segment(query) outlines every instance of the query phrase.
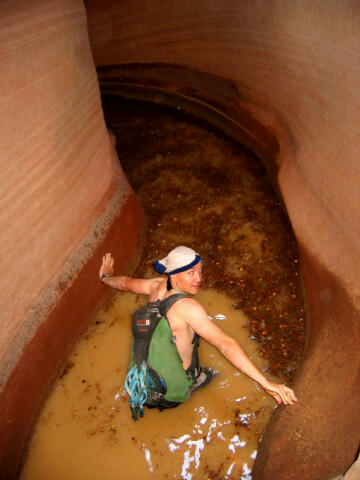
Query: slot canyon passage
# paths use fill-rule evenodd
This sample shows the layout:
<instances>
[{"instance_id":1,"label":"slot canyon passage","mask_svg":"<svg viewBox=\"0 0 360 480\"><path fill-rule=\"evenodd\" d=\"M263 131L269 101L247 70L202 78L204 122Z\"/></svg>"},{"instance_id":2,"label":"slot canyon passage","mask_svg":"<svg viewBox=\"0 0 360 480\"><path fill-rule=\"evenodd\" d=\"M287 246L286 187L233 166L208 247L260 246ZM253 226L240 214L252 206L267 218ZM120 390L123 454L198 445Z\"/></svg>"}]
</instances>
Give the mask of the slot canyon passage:
<instances>
[{"instance_id":1,"label":"slot canyon passage","mask_svg":"<svg viewBox=\"0 0 360 480\"><path fill-rule=\"evenodd\" d=\"M123 100L118 97L105 96L103 100L106 122L112 132L125 173L143 205L147 220L146 237L136 276L154 275L148 265L179 243L193 246L204 258L204 287L197 297L215 322L238 340L258 366L275 381L293 379L303 350L305 338L305 318L296 242L290 227L264 168L256 157L239 144L209 126L175 110L160 106ZM41 415L22 474L21 480L107 479L115 478L137 479L252 479L251 470L261 436L276 403L260 389L226 362L216 350L202 341L200 349L200 361L219 372L210 385L192 395L190 400L178 408L161 412L145 409L144 417L134 424L123 385L129 357L132 312L145 302L144 297L117 293L96 314L68 360Z\"/></svg>"},{"instance_id":2,"label":"slot canyon passage","mask_svg":"<svg viewBox=\"0 0 360 480\"><path fill-rule=\"evenodd\" d=\"M196 117L205 118L257 154L266 167L272 183L284 205L298 244L298 265L304 288L307 335L303 357L292 382L300 402L293 408L276 408L267 423L251 475L257 480L328 480L346 471L357 456L360 434L360 289L359 278L360 254L360 133L360 61L360 3L356 0L230 0L182 1L42 0L20 2L2 1L0 12L0 148L1 178L0 213L0 291L2 318L0 325L0 479L8 480L17 478L24 450L43 402L75 340L109 291L96 278L99 261L105 250L115 253L118 273L131 274L139 263L144 232L150 232L141 206L120 165L127 160L118 147L120 161L105 124L99 91L110 94L112 81L138 98L184 107L185 102ZM255 329L256 310L247 315L247 329ZM219 270L207 268L209 286ZM263 337L260 347L273 365ZM154 161L165 162L167 155L155 153ZM76 365L64 377L64 381L76 373Z\"/></svg>"}]
</instances>

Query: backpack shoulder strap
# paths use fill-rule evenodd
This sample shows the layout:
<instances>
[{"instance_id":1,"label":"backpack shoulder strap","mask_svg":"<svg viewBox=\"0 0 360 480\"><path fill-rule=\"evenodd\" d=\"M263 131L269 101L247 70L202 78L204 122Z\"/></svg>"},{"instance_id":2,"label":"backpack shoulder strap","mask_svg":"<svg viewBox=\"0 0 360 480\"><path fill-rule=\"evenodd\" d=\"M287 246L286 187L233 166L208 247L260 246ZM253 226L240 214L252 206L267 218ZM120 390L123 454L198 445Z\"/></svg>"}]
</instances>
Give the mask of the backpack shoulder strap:
<instances>
[{"instance_id":1,"label":"backpack shoulder strap","mask_svg":"<svg viewBox=\"0 0 360 480\"><path fill-rule=\"evenodd\" d=\"M191 296L187 294L181 293L177 293L168 297L161 302L159 308L160 312L162 316L166 316L166 315L168 311L176 302L182 298L191 298Z\"/></svg>"}]
</instances>

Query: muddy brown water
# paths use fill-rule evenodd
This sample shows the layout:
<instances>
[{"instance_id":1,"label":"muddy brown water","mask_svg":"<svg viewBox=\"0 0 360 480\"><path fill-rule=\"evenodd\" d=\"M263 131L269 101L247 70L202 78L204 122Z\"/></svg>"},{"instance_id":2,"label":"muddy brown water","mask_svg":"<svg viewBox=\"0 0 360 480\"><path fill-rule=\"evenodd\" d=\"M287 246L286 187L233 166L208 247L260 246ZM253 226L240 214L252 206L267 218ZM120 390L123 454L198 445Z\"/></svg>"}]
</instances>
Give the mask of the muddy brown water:
<instances>
[{"instance_id":1,"label":"muddy brown water","mask_svg":"<svg viewBox=\"0 0 360 480\"><path fill-rule=\"evenodd\" d=\"M57 382L41 416L21 478L23 480L154 479L179 479L204 478L207 473L212 478L248 478L258 447L258 439L276 403L255 384L238 372L212 347L201 341L200 353L202 364L213 368L219 372L209 385L194 393L190 400L177 408L162 412L145 409L144 417L136 422L132 420L123 385L129 354L131 335L130 321L132 312L145 300L130 294L118 294L105 308L98 312L87 331L68 360L66 372ZM247 319L242 312L233 308L225 295L213 290L204 290L198 297L216 323L239 341L260 368L266 368L266 362L259 356L257 343L249 339Z\"/></svg>"},{"instance_id":2,"label":"muddy brown water","mask_svg":"<svg viewBox=\"0 0 360 480\"><path fill-rule=\"evenodd\" d=\"M105 97L104 108L108 125L115 136L120 159L127 176L144 207L148 224L143 253L136 275L152 275L149 265L155 258L161 258L176 245L185 244L198 250L204 259L204 287L197 297L217 325L237 339L259 368L274 380L282 378L289 380L295 375L304 344L305 332L304 310L295 240L264 170L256 158L237 144L210 127L163 108ZM21 480L110 479L251 479L251 469L264 428L276 404L253 382L238 372L212 347L203 341L200 347L201 364L212 367L219 372L211 384L194 393L189 401L175 409L161 412L146 409L144 418L135 423L132 419L123 387L131 340L130 321L132 312L147 301L144 297L117 292L96 314L66 362L63 373L55 384L40 417L21 476Z\"/></svg>"}]
</instances>

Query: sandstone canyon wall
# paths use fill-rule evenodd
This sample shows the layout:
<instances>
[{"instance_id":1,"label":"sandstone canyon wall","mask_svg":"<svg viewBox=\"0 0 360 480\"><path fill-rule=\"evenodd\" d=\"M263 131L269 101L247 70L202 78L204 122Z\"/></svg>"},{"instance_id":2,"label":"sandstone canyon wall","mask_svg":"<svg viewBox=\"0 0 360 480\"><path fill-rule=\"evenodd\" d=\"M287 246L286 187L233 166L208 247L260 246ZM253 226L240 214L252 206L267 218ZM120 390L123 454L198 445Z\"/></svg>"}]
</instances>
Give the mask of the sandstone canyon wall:
<instances>
[{"instance_id":1,"label":"sandstone canyon wall","mask_svg":"<svg viewBox=\"0 0 360 480\"><path fill-rule=\"evenodd\" d=\"M0 326L0 477L8 480L15 477L23 449L50 383L58 371L65 354L105 291L96 277L101 256L108 249L118 252L118 270L129 269L136 256L142 222L141 210L122 171L104 122L96 73L89 45L85 9L81 0L30 0L26 2L2 1L0 12L0 119L1 205L0 250L1 266L0 291L2 320Z\"/></svg>"},{"instance_id":2,"label":"sandstone canyon wall","mask_svg":"<svg viewBox=\"0 0 360 480\"><path fill-rule=\"evenodd\" d=\"M168 92L178 101L201 107L208 105L210 114L227 120L225 127L256 151L265 163L284 202L299 244L307 305L309 336L303 366L294 384L300 403L291 409L278 409L271 419L255 465L254 479L327 479L345 470L355 457L360 435L359 400L359 349L360 289L358 275L360 260L360 164L359 160L360 6L356 0L270 0L131 1L89 0L85 2L92 51L101 80L120 79L130 91L162 102ZM0 327L0 471L3 479L14 478L22 451L43 399L68 347L104 292L96 277L99 258L105 250L116 250L119 270L128 269L136 256L142 222L141 211L119 165L104 124L95 70L90 52L84 6L79 0L31 0L21 3L4 0L0 12L1 102L0 139L2 178L0 244L2 321Z\"/></svg>"},{"instance_id":3,"label":"sandstone canyon wall","mask_svg":"<svg viewBox=\"0 0 360 480\"><path fill-rule=\"evenodd\" d=\"M360 61L360 5L357 1L318 0L267 0L147 1L119 2L86 0L90 42L103 89L122 88L125 95L172 103L168 93L176 94L176 101L181 109L191 96L195 110L206 102L211 115L223 113L226 125L258 153L266 165L283 200L298 242L306 297L309 335L302 368L294 382L300 403L295 407L277 410L270 422L255 463L254 479L328 479L345 470L353 461L359 446L360 428L359 404L360 394L359 370L360 304L359 266L360 262L360 164L359 160L360 140Z\"/></svg>"}]
</instances>

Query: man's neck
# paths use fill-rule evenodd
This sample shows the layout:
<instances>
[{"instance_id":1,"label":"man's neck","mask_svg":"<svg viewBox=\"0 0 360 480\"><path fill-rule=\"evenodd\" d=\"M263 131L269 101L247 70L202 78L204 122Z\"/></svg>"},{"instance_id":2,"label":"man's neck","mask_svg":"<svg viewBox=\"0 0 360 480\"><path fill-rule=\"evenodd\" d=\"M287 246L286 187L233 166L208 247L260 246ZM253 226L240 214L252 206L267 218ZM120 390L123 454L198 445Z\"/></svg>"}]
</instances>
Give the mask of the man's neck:
<instances>
[{"instance_id":1,"label":"man's neck","mask_svg":"<svg viewBox=\"0 0 360 480\"><path fill-rule=\"evenodd\" d=\"M185 293L176 288L172 288L170 292L171 293L178 293L183 294Z\"/></svg>"}]
</instances>

